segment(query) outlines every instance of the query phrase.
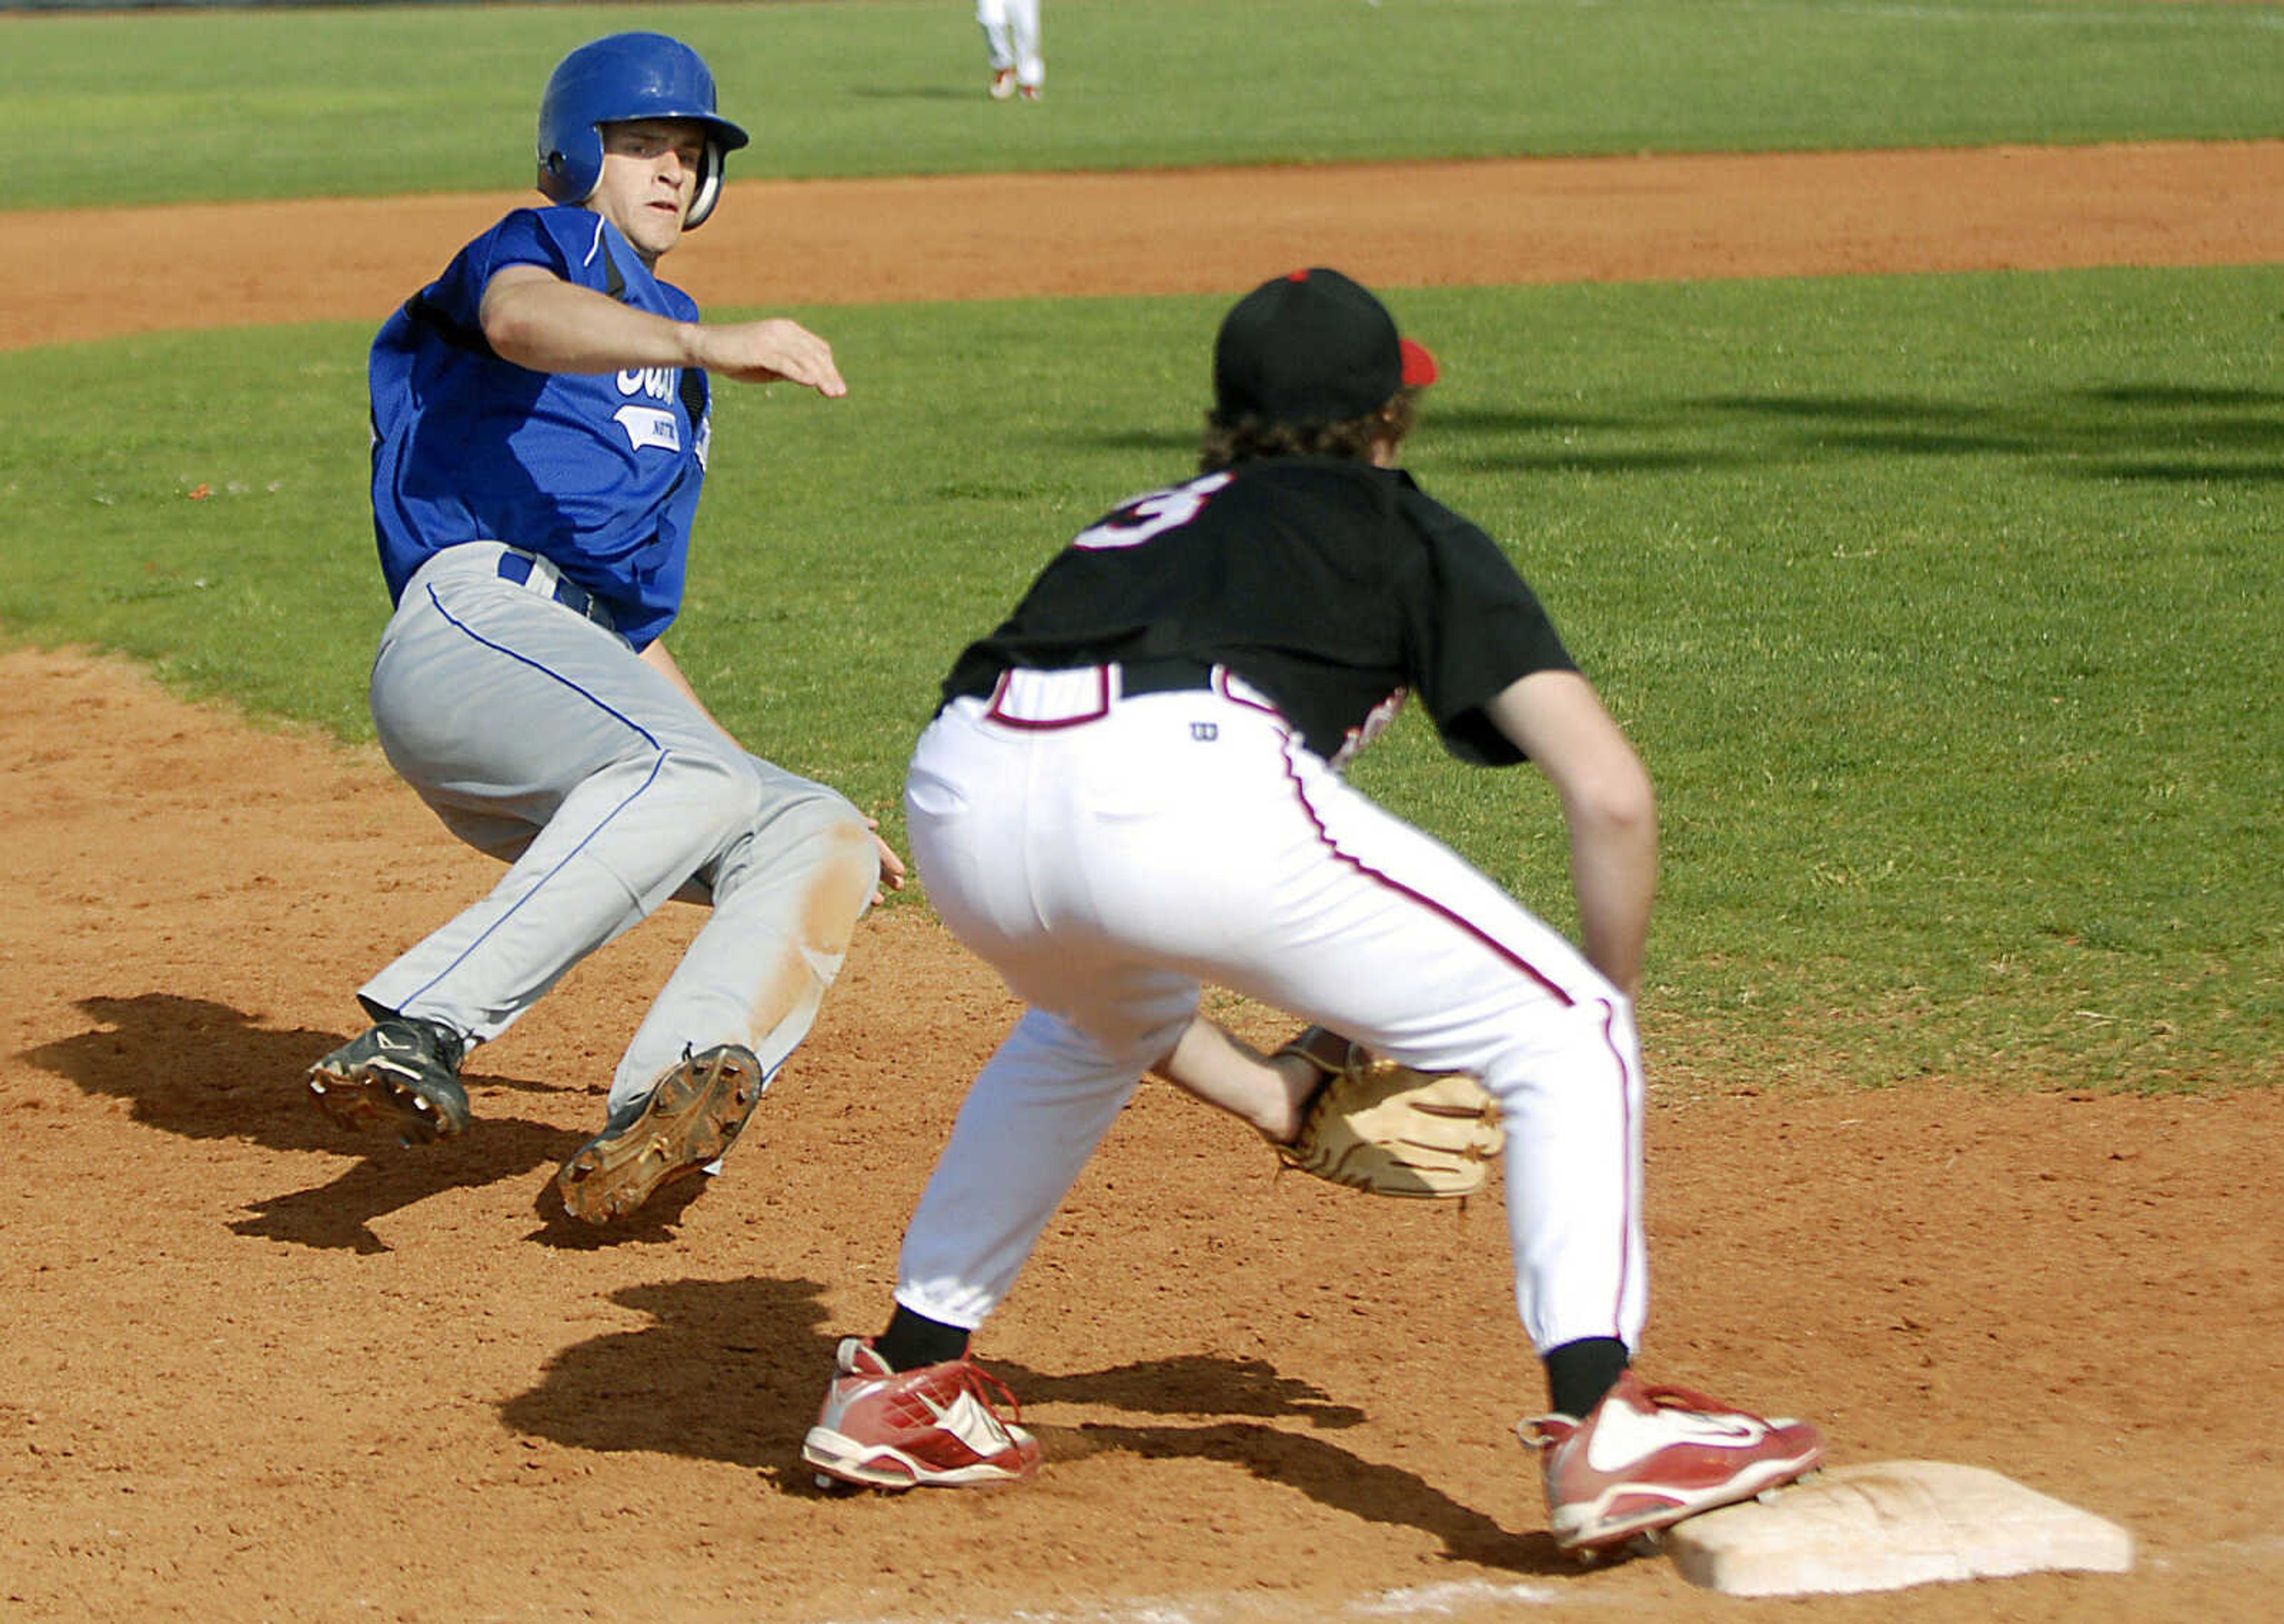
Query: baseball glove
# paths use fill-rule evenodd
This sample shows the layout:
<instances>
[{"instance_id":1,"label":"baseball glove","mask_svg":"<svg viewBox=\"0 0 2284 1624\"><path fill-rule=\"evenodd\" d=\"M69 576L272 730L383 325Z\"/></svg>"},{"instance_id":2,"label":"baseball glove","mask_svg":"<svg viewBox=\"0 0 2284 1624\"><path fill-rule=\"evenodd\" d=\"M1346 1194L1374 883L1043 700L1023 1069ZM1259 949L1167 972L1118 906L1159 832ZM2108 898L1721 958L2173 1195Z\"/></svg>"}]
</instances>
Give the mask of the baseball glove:
<instances>
[{"instance_id":1,"label":"baseball glove","mask_svg":"<svg viewBox=\"0 0 2284 1624\"><path fill-rule=\"evenodd\" d=\"M1372 1053L1365 1047L1324 1028L1311 1026L1277 1052L1300 1055L1318 1069L1324 1079L1304 1108L1302 1126L1294 1143L1274 1146L1285 1164L1326 1180L1381 1195L1412 1198L1459 1198L1480 1190L1505 1141L1498 1105L1475 1077L1461 1073L1421 1073Z\"/></svg>"}]
</instances>

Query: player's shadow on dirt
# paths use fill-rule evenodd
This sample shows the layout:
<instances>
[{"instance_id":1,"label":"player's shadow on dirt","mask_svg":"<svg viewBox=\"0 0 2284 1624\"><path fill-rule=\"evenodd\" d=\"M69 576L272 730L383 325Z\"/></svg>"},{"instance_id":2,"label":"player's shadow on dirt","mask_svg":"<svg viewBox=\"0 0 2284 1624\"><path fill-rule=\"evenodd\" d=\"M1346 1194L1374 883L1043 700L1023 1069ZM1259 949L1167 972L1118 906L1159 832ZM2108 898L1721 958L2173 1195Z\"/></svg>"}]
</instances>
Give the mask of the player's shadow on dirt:
<instances>
[{"instance_id":1,"label":"player's shadow on dirt","mask_svg":"<svg viewBox=\"0 0 2284 1624\"><path fill-rule=\"evenodd\" d=\"M573 1448L606 1453L647 1451L761 1468L793 1461L832 1370L836 1340L825 1331L825 1285L817 1281L756 1278L729 1281L678 1281L631 1286L612 1292L611 1301L651 1316L652 1323L638 1330L610 1333L573 1345L549 1360L537 1386L501 1406L502 1419L511 1429Z\"/></svg>"},{"instance_id":2,"label":"player's shadow on dirt","mask_svg":"<svg viewBox=\"0 0 2284 1624\"><path fill-rule=\"evenodd\" d=\"M1302 1418L1317 1430L1339 1430L1360 1425L1366 1417L1357 1407L1335 1402L1313 1384L1280 1375L1267 1361L1200 1355L1136 1362L1094 1371L1054 1375L1015 1364L991 1363L989 1368L1013 1386L1021 1402L1034 1407L1054 1403L1094 1405L1136 1412L1193 1416L1203 1414Z\"/></svg>"},{"instance_id":3,"label":"player's shadow on dirt","mask_svg":"<svg viewBox=\"0 0 2284 1624\"><path fill-rule=\"evenodd\" d=\"M1072 1426L1034 1425L1052 1464L1106 1452L1126 1453L1149 1460L1192 1459L1221 1462L1266 1482L1279 1484L1367 1522L1413 1527L1441 1542L1447 1559L1521 1573L1576 1573L1577 1564L1561 1554L1547 1534L1519 1534L1483 1511L1459 1501L1412 1471L1359 1457L1326 1440L1256 1422L1222 1422L1201 1425L1141 1426L1089 1422ZM1536 1506L1538 1497L1535 1467L1518 1459L1515 1501L1519 1506Z\"/></svg>"},{"instance_id":4,"label":"player's shadow on dirt","mask_svg":"<svg viewBox=\"0 0 2284 1624\"><path fill-rule=\"evenodd\" d=\"M384 1136L356 1135L337 1128L309 1104L304 1081L310 1062L346 1041L346 1034L262 1028L242 1011L209 1001L162 993L130 996L83 998L77 1005L98 1024L90 1031L26 1051L26 1061L66 1079L90 1095L125 1100L136 1122L194 1140L243 1140L281 1151L317 1152L357 1158L340 1176L324 1185L267 1199L231 1226L235 1232L321 1248L374 1253L388 1249L370 1227L375 1219L448 1190L520 1177L556 1165L582 1142L576 1132L488 1113L480 1097L477 1128L460 1140L406 1151ZM473 1078L479 1095L497 1083Z\"/></svg>"},{"instance_id":5,"label":"player's shadow on dirt","mask_svg":"<svg viewBox=\"0 0 2284 1624\"><path fill-rule=\"evenodd\" d=\"M823 1284L811 1279L665 1282L623 1288L611 1300L652 1316L651 1326L598 1337L567 1348L551 1360L537 1386L501 1406L508 1427L567 1447L606 1453L648 1451L727 1463L765 1473L787 1495L819 1493L797 1455L832 1370L836 1337L828 1331ZM1411 1472L1365 1460L1322 1434L1361 1424L1363 1413L1262 1360L1190 1355L1062 1374L986 1361L1023 1404L1023 1421L1044 1443L1050 1469L1101 1453L1218 1461L1368 1520L1414 1526L1437 1538L1451 1559L1519 1572L1572 1572L1545 1536L1521 1537ZM1058 1420L1060 1407L1108 1409L1165 1421ZM1537 1498L1529 1461L1517 1459L1518 1497Z\"/></svg>"},{"instance_id":6,"label":"player's shadow on dirt","mask_svg":"<svg viewBox=\"0 0 2284 1624\"><path fill-rule=\"evenodd\" d=\"M1112 1451L1152 1459L1198 1459L1224 1463L1368 1521L1413 1526L1441 1541L1450 1559L1519 1572L1575 1572L1547 1536L1520 1538L1485 1513L1462 1503L1414 1472L1362 1458L1316 1433L1359 1425L1366 1417L1303 1380L1281 1375L1265 1361L1187 1355L1057 1376L1008 1363L993 1367L1027 1406L1027 1423L1040 1438L1052 1464ZM1052 1404L1076 1404L1182 1417L1240 1416L1260 1419L1195 1421L1146 1425L1087 1420L1060 1425L1039 1413ZM1536 1472L1518 1450L1518 1479L1526 1496L1536 1499ZM1270 1423L1288 1417L1308 1421L1308 1433Z\"/></svg>"}]
</instances>

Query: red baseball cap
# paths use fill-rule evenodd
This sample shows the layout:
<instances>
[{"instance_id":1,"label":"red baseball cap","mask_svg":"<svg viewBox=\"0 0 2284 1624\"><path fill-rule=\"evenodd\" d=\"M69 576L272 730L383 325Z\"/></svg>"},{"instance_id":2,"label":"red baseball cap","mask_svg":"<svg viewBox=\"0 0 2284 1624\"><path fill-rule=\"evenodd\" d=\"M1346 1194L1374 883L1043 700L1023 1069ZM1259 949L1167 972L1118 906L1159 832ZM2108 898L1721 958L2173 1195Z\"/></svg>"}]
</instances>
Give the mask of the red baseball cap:
<instances>
[{"instance_id":1,"label":"red baseball cap","mask_svg":"<svg viewBox=\"0 0 2284 1624\"><path fill-rule=\"evenodd\" d=\"M1400 335L1388 311L1373 293L1336 269L1320 267L1295 270L1262 285L1238 302L1224 319L1216 342L1215 382L1217 414L1225 423L1249 416L1279 423L1341 422L1366 416L1382 407L1402 386L1425 386L1436 381L1438 364L1427 347Z\"/></svg>"}]
</instances>

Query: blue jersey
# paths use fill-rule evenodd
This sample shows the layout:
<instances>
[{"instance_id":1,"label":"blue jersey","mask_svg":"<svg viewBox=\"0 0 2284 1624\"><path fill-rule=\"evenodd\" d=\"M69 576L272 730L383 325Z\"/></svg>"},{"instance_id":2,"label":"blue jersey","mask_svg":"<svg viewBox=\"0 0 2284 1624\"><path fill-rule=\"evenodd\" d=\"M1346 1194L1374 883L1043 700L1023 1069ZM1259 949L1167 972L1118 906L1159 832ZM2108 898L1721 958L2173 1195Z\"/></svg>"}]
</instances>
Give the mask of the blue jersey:
<instances>
[{"instance_id":1,"label":"blue jersey","mask_svg":"<svg viewBox=\"0 0 2284 1624\"><path fill-rule=\"evenodd\" d=\"M369 375L373 427L372 506L381 564L393 602L427 557L452 545L489 539L540 553L609 607L620 632L638 649L662 633L680 607L691 530L700 493L710 433L707 376L699 369L654 368L593 375L536 373L497 356L483 336L478 312L488 280L503 267L530 263L638 308L680 321L699 318L693 300L654 277L622 234L595 212L551 206L514 212L461 251L443 274L384 324L372 349Z\"/></svg>"}]
</instances>

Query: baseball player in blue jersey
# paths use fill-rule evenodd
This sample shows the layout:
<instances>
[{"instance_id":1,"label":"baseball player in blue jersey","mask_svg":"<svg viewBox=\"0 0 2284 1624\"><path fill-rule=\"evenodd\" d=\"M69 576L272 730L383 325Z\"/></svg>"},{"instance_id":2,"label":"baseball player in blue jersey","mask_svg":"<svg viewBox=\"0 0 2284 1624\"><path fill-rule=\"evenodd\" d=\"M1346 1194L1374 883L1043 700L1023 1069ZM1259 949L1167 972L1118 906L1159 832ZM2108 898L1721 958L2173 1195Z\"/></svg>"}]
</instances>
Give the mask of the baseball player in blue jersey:
<instances>
[{"instance_id":1,"label":"baseball player in blue jersey","mask_svg":"<svg viewBox=\"0 0 2284 1624\"><path fill-rule=\"evenodd\" d=\"M903 870L847 800L747 752L709 715L661 641L681 605L692 528L710 455L709 379L795 382L833 398L847 392L827 343L786 319L708 325L687 294L656 276L657 264L718 202L726 155L748 137L716 111L714 77L688 45L658 34L626 32L583 45L553 71L539 112L537 184L548 206L515 210L474 240L383 325L372 348L372 505L380 565L395 608L375 655L369 693L377 732L392 765L458 838L511 863L493 891L378 973L357 995L373 1025L312 1067L308 1086L326 1113L348 1127L382 1126L410 1144L462 1133L472 1116L459 1067L469 1048L502 1034L578 961L675 896L710 903L711 916L633 1035L612 1079L605 1128L566 1160L556 1180L570 1213L598 1224L627 1215L668 1183L716 1166L814 1018L868 903Z\"/></svg>"}]
</instances>

